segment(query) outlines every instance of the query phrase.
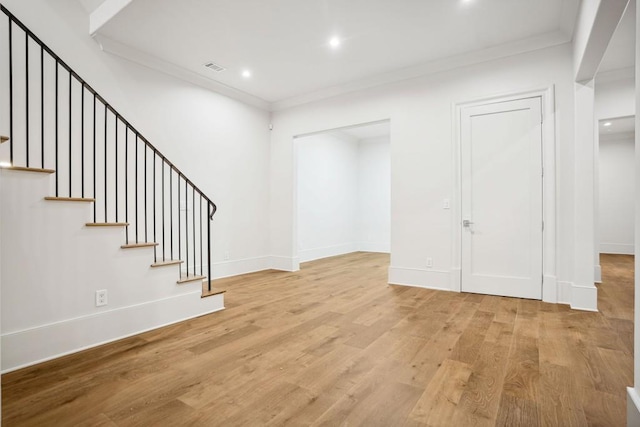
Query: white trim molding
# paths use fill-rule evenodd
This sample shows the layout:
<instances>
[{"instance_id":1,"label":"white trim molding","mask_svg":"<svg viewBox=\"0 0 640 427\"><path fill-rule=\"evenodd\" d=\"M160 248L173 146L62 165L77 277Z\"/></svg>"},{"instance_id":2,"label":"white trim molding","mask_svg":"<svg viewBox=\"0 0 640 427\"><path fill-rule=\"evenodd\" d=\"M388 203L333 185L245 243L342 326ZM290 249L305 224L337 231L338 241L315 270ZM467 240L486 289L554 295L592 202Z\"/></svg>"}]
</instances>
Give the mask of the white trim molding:
<instances>
[{"instance_id":1,"label":"white trim molding","mask_svg":"<svg viewBox=\"0 0 640 427\"><path fill-rule=\"evenodd\" d=\"M214 280L217 279L251 273L271 269L270 258L266 256L258 257L234 260L218 262L213 263L212 274ZM196 271L199 271L199 267L196 265Z\"/></svg>"},{"instance_id":2,"label":"white trim molding","mask_svg":"<svg viewBox=\"0 0 640 427\"><path fill-rule=\"evenodd\" d=\"M215 295L202 299L200 290L144 303L118 308L84 316L63 320L18 331L8 332L2 335L2 373L8 372L60 357L138 334L224 309L224 294ZM132 323L130 319L137 319Z\"/></svg>"},{"instance_id":3,"label":"white trim molding","mask_svg":"<svg viewBox=\"0 0 640 427\"><path fill-rule=\"evenodd\" d=\"M451 291L458 291L451 288L451 273L447 271L434 270L430 269L423 269L396 267L389 267L389 271L388 284L401 285L415 287L438 290Z\"/></svg>"},{"instance_id":4,"label":"white trim molding","mask_svg":"<svg viewBox=\"0 0 640 427\"><path fill-rule=\"evenodd\" d=\"M275 270L292 272L299 271L300 267L300 262L298 257L277 256L273 255L269 257L270 262L269 263L271 269Z\"/></svg>"},{"instance_id":5,"label":"white trim molding","mask_svg":"<svg viewBox=\"0 0 640 427\"><path fill-rule=\"evenodd\" d=\"M631 387L627 387L627 427L635 427L640 426L640 396L635 388Z\"/></svg>"},{"instance_id":6,"label":"white trim molding","mask_svg":"<svg viewBox=\"0 0 640 427\"><path fill-rule=\"evenodd\" d=\"M556 280L556 141L555 110L555 87L551 85L546 88L536 88L489 96L471 100L453 103L452 107L453 121L452 119L454 147L452 153L453 171L454 171L451 207L452 211L452 271L461 271L461 225L462 221L461 204L461 166L460 162L461 148L460 119L463 108L490 103L505 102L525 98L540 97L543 120L542 126L543 184L543 219L544 223L543 240L543 269L542 300L551 303L563 302L560 296L560 289ZM461 279L454 282L455 290L461 291Z\"/></svg>"},{"instance_id":7,"label":"white trim molding","mask_svg":"<svg viewBox=\"0 0 640 427\"><path fill-rule=\"evenodd\" d=\"M343 244L307 249L298 251L298 257L301 262L307 262L319 259L335 256L356 252L358 251L358 247L357 243L343 243Z\"/></svg>"},{"instance_id":8,"label":"white trim molding","mask_svg":"<svg viewBox=\"0 0 640 427\"><path fill-rule=\"evenodd\" d=\"M600 243L600 253L607 254L633 255L634 255L635 251L635 244L627 244L605 243Z\"/></svg>"},{"instance_id":9,"label":"white trim molding","mask_svg":"<svg viewBox=\"0 0 640 427\"><path fill-rule=\"evenodd\" d=\"M108 53L168 75L213 91L217 93L261 109L268 111L270 104L266 101L253 95L231 87L193 71L169 62L155 56L142 51L99 34L95 34L94 39L104 52Z\"/></svg>"},{"instance_id":10,"label":"white trim molding","mask_svg":"<svg viewBox=\"0 0 640 427\"><path fill-rule=\"evenodd\" d=\"M570 305L571 309L579 310L597 312L597 288L594 286L580 286L568 281L557 281L557 303Z\"/></svg>"},{"instance_id":11,"label":"white trim molding","mask_svg":"<svg viewBox=\"0 0 640 427\"><path fill-rule=\"evenodd\" d=\"M601 266L600 264L596 264L594 267L594 279L595 283L602 283L602 271Z\"/></svg>"},{"instance_id":12,"label":"white trim molding","mask_svg":"<svg viewBox=\"0 0 640 427\"><path fill-rule=\"evenodd\" d=\"M562 304L571 304L571 290L573 286L573 282L563 281L557 281L557 303Z\"/></svg>"},{"instance_id":13,"label":"white trim molding","mask_svg":"<svg viewBox=\"0 0 640 427\"><path fill-rule=\"evenodd\" d=\"M571 300L570 305L572 309L597 312L597 288L594 286L582 286L573 284L571 291Z\"/></svg>"}]
</instances>

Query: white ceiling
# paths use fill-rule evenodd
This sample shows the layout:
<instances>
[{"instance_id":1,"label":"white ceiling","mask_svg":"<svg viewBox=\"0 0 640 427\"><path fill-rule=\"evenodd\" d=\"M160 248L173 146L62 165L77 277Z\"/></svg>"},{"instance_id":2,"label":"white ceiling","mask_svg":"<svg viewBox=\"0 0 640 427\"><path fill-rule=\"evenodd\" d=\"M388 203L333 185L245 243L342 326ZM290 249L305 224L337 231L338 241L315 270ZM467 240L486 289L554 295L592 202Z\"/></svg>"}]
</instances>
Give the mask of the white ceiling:
<instances>
[{"instance_id":1,"label":"white ceiling","mask_svg":"<svg viewBox=\"0 0 640 427\"><path fill-rule=\"evenodd\" d=\"M636 7L635 2L630 2L619 25L616 30L606 50L603 60L598 69L598 72L601 73L635 66L635 23Z\"/></svg>"},{"instance_id":2,"label":"white ceiling","mask_svg":"<svg viewBox=\"0 0 640 427\"><path fill-rule=\"evenodd\" d=\"M348 86L360 81L385 76L384 82L407 78L406 70L448 58L515 44L526 50L570 41L579 0L197 0L135 0L99 30L98 38L110 43L109 51L136 60L145 57L148 65L182 70L260 99L267 104L303 97L309 94ZM216 74L202 66L210 60L227 69ZM327 43L333 35L343 40L340 48L332 50ZM80 0L86 8L95 7L102 0ZM244 68L252 70L252 77L246 80L240 74Z\"/></svg>"}]
</instances>

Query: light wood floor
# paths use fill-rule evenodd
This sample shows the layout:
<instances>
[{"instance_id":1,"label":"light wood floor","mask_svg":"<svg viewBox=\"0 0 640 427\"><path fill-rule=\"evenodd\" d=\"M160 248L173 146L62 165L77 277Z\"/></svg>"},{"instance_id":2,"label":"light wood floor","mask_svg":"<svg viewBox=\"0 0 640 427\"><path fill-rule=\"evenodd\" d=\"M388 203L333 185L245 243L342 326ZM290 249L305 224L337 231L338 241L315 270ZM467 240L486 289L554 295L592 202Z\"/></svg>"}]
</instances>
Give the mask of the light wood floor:
<instances>
[{"instance_id":1,"label":"light wood floor","mask_svg":"<svg viewBox=\"0 0 640 427\"><path fill-rule=\"evenodd\" d=\"M359 253L305 264L299 273L263 272L223 281L217 285L226 287L227 310L9 374L2 377L2 414L4 426L222 425L227 426L279 425L450 426L624 426L626 409L625 386L632 385L633 307L633 257L607 256L603 258L604 281L599 290L600 313L573 311L564 306L519 299L445 292L386 285L387 255Z\"/></svg>"}]
</instances>

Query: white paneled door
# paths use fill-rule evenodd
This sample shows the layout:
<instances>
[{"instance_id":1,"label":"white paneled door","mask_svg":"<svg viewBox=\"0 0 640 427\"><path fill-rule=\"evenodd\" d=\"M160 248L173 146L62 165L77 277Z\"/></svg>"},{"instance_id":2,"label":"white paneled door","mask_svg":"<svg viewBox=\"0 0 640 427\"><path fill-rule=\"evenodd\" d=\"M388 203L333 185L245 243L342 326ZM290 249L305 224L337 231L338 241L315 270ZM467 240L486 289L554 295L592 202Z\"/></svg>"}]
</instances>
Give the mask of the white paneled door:
<instances>
[{"instance_id":1,"label":"white paneled door","mask_svg":"<svg viewBox=\"0 0 640 427\"><path fill-rule=\"evenodd\" d=\"M461 135L462 247L461 257L462 275L462 292L469 292L536 299L541 299L542 293L543 228L542 181L542 129L541 98L535 97L511 101L466 107L461 110Z\"/></svg>"}]
</instances>

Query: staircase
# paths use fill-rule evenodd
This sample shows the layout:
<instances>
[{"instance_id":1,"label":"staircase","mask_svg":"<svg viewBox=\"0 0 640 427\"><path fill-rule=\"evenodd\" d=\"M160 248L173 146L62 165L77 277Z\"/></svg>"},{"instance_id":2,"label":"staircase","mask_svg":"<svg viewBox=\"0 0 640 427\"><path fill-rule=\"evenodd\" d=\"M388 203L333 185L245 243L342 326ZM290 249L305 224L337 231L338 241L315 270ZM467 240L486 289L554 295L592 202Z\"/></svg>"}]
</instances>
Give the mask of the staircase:
<instances>
[{"instance_id":1,"label":"staircase","mask_svg":"<svg viewBox=\"0 0 640 427\"><path fill-rule=\"evenodd\" d=\"M2 88L0 134L0 168L22 173L51 175L50 194L43 198L48 203L90 206L90 212L83 231L114 229L124 230L120 249L124 251L149 251L148 266L153 270L175 268L176 287L195 282L202 284L201 299L225 292L212 287L211 256L211 225L217 206L205 194L83 79L8 10L0 4L0 20L5 19L0 37L0 83Z\"/></svg>"}]
</instances>

